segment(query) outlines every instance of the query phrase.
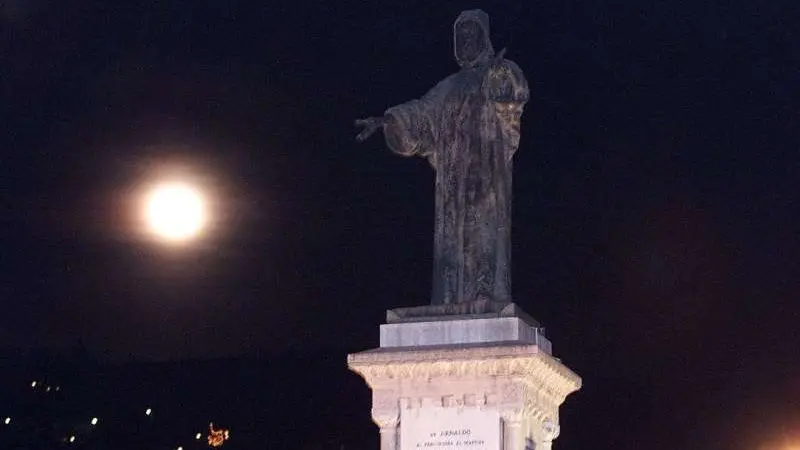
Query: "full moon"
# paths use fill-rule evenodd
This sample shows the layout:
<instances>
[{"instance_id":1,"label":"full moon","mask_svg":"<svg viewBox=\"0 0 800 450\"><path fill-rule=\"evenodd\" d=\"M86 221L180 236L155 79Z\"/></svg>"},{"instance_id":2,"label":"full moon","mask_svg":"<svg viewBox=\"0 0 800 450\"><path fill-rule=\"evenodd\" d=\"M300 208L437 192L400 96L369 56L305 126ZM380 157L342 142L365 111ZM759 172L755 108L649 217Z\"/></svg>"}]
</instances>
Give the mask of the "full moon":
<instances>
[{"instance_id":1,"label":"full moon","mask_svg":"<svg viewBox=\"0 0 800 450\"><path fill-rule=\"evenodd\" d=\"M179 242L188 240L197 236L202 230L207 220L204 200L200 192L191 186L179 183L170 183L156 186L147 196L145 204L145 220L151 232L167 241Z\"/></svg>"}]
</instances>

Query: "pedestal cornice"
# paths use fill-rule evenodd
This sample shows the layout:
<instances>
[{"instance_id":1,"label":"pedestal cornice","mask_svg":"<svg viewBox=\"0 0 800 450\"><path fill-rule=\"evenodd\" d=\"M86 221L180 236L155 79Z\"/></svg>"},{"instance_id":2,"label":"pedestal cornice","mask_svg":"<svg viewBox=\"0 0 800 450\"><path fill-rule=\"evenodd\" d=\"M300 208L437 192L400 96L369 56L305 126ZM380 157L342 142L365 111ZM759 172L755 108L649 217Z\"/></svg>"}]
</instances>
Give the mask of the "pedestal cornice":
<instances>
[{"instance_id":1,"label":"pedestal cornice","mask_svg":"<svg viewBox=\"0 0 800 450\"><path fill-rule=\"evenodd\" d=\"M360 374L373 389L386 389L403 382L418 380L429 383L438 378L454 379L465 378L484 378L499 377L518 380L520 385L544 395L556 405L560 405L568 395L581 387L581 379L557 359L543 352L535 345L510 343L492 345L378 349L347 355L350 369Z\"/></svg>"}]
</instances>

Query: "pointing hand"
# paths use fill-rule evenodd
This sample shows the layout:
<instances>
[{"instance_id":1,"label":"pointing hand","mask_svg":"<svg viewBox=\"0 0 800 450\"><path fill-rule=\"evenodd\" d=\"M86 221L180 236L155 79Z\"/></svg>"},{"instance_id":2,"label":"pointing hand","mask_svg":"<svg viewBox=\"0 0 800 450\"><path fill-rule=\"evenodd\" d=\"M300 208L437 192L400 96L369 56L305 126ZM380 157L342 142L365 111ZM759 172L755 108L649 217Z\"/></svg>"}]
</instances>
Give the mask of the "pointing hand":
<instances>
[{"instance_id":1,"label":"pointing hand","mask_svg":"<svg viewBox=\"0 0 800 450\"><path fill-rule=\"evenodd\" d=\"M371 117L363 119L359 119L354 122L357 127L362 127L363 129L356 137L357 142L362 142L368 138L377 131L377 129L383 126L388 123L388 117Z\"/></svg>"}]
</instances>

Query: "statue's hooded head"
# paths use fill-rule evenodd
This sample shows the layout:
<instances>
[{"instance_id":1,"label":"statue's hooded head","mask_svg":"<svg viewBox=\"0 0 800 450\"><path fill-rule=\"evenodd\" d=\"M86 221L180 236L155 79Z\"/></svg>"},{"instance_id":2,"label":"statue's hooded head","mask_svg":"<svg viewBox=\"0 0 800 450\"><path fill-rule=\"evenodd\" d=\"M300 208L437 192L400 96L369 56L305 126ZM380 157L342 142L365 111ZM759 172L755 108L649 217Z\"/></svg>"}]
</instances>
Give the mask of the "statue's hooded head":
<instances>
[{"instance_id":1,"label":"statue's hooded head","mask_svg":"<svg viewBox=\"0 0 800 450\"><path fill-rule=\"evenodd\" d=\"M489 17L484 11L478 9L472 10L464 11L459 15L454 24L454 51L455 57L459 65L463 68L470 68L488 62L494 55L494 51L491 44L489 32Z\"/></svg>"}]
</instances>

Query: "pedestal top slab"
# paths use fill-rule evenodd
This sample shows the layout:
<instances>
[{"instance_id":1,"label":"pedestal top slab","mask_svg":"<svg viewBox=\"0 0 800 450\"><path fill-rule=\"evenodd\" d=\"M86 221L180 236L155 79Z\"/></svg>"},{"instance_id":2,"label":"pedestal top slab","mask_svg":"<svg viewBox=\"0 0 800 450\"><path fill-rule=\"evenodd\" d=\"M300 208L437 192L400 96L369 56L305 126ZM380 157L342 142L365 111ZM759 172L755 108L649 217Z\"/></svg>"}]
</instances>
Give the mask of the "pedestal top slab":
<instances>
[{"instance_id":1,"label":"pedestal top slab","mask_svg":"<svg viewBox=\"0 0 800 450\"><path fill-rule=\"evenodd\" d=\"M433 320L393 323L384 324L380 326L380 347L425 347L439 345L457 345L479 343L515 342L522 344L536 344L546 353L552 353L552 344L544 335L542 329L531 325L519 317L467 317L460 315L446 320Z\"/></svg>"},{"instance_id":2,"label":"pedestal top slab","mask_svg":"<svg viewBox=\"0 0 800 450\"><path fill-rule=\"evenodd\" d=\"M527 357L542 355L560 364L560 360L544 353L537 345L529 344L522 344L513 341L487 344L482 343L417 347L386 347L372 349L348 355L348 364L352 365L365 364L375 364L405 362L438 361L443 359L451 361L460 360L480 360L500 358Z\"/></svg>"}]
</instances>

